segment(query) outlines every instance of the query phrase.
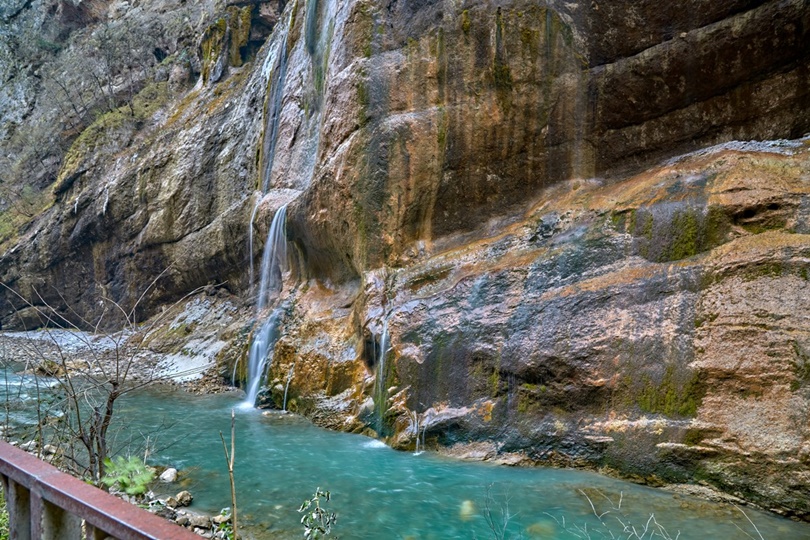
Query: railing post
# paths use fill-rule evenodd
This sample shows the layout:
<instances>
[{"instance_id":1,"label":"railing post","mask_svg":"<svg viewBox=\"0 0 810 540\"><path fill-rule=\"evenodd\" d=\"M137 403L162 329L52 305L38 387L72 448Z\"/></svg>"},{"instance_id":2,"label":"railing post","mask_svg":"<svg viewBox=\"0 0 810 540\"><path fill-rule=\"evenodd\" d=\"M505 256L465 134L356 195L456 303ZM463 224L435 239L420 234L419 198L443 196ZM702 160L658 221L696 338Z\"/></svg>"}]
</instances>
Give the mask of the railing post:
<instances>
[{"instance_id":1,"label":"railing post","mask_svg":"<svg viewBox=\"0 0 810 540\"><path fill-rule=\"evenodd\" d=\"M43 506L44 501L39 493L29 491L30 499L30 517L29 521L30 525L30 536L31 540L44 540L43 536L42 523Z\"/></svg>"},{"instance_id":2,"label":"railing post","mask_svg":"<svg viewBox=\"0 0 810 540\"><path fill-rule=\"evenodd\" d=\"M10 540L32 540L31 521L30 494L29 490L7 477L3 476L2 481L5 495L7 511L9 515L10 528Z\"/></svg>"},{"instance_id":3,"label":"railing post","mask_svg":"<svg viewBox=\"0 0 810 540\"><path fill-rule=\"evenodd\" d=\"M89 523L85 522L85 540L106 540L113 538L102 530L97 528Z\"/></svg>"},{"instance_id":4,"label":"railing post","mask_svg":"<svg viewBox=\"0 0 810 540\"><path fill-rule=\"evenodd\" d=\"M42 540L49 540L81 539L82 534L82 519L46 500L44 500L42 516Z\"/></svg>"}]
</instances>

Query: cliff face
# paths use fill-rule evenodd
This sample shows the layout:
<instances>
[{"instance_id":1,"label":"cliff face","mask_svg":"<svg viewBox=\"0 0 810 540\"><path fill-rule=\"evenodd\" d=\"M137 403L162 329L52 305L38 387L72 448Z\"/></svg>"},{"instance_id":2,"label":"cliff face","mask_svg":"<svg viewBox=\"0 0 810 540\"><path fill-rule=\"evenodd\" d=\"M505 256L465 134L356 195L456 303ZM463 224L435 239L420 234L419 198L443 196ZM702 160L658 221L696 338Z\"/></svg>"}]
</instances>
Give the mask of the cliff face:
<instances>
[{"instance_id":1,"label":"cliff face","mask_svg":"<svg viewBox=\"0 0 810 540\"><path fill-rule=\"evenodd\" d=\"M0 63L4 94L2 145L14 158L3 184L20 186L33 177L32 190L3 195L8 225L0 279L22 297L92 320L102 315L105 297L129 307L148 289L139 305L142 316L206 283L220 284L247 299L272 213L289 202L287 236L294 248L284 296L286 310L270 370L267 399L277 401L292 366L291 406L334 428L360 430L370 425L397 446L413 445L417 421L433 445L493 458L609 467L651 481L704 480L785 513L810 516L804 493L810 483L810 396L807 275L810 166L806 141L716 147L668 163L663 160L734 139L797 139L810 129L810 90L808 86L810 9L802 0L713 2L595 2L305 1L217 4L33 1L2 12L5 32L24 27L34 36L62 16L55 49L25 56L22 44L5 40ZM6 290L1 316L4 327L38 324L34 311ZM98 53L120 41L137 63ZM62 69L81 58L86 64L66 85ZM25 57L28 72L7 67ZM8 214L23 201L27 212Z\"/></svg>"},{"instance_id":2,"label":"cliff face","mask_svg":"<svg viewBox=\"0 0 810 540\"><path fill-rule=\"evenodd\" d=\"M202 284L229 282L232 290L239 290L247 260L246 241L251 206L247 202L257 181L256 146L262 135L262 108L265 85L261 72L246 66L279 18L279 2L260 2L217 10L212 3L158 2L141 3L60 0L27 2L6 20L4 38L12 57L2 64L26 97L4 108L4 144L7 167L3 175L3 246L2 281L36 306L51 305L76 323L78 315L95 322L105 312L108 324L116 324L106 297L130 310L145 291L137 317L152 313L161 302L172 301ZM1 320L6 327L42 325L34 310L13 293L8 293ZM161 282L150 288L150 283L162 273Z\"/></svg>"}]
</instances>

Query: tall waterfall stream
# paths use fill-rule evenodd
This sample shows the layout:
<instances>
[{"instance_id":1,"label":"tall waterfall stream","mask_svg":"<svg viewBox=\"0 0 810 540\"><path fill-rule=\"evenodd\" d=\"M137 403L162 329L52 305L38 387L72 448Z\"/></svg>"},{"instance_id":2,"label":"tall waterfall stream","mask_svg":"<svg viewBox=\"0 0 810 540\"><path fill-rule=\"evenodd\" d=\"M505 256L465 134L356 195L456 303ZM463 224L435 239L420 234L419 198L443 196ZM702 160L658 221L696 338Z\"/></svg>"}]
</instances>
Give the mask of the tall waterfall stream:
<instances>
[{"instance_id":1,"label":"tall waterfall stream","mask_svg":"<svg viewBox=\"0 0 810 540\"><path fill-rule=\"evenodd\" d=\"M286 239L285 235L286 215L286 204L277 210L270 227L264 249L260 273L261 279L256 302L257 321L265 319L255 331L249 348L247 372L247 384L245 406L252 407L255 403L270 360L272 356L272 350L279 336L278 329L284 306L278 304L268 315L267 310L282 288L282 278L286 263Z\"/></svg>"}]
</instances>

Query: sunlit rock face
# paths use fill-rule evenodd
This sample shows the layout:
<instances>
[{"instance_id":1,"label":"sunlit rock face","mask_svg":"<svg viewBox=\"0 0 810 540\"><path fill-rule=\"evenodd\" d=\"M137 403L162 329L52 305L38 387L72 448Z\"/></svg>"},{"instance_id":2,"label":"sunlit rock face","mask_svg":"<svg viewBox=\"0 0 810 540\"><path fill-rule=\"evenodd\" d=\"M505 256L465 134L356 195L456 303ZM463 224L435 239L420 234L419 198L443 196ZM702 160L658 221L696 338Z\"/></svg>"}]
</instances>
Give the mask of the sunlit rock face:
<instances>
[{"instance_id":1,"label":"sunlit rock face","mask_svg":"<svg viewBox=\"0 0 810 540\"><path fill-rule=\"evenodd\" d=\"M430 447L449 448L452 453L515 462L606 467L650 483L703 480L785 513L807 517L810 386L808 367L810 287L807 280L810 144L805 140L753 148L753 144L718 147L616 182L568 180L544 192L548 197L492 236L422 256L409 264L363 274L361 292L311 282L294 293L296 302L276 351L270 378L281 384L295 363L292 391L297 407L328 426L362 430L367 424L399 448L414 448L417 421ZM367 403L376 386L369 376L379 375L381 333L386 318L389 338L382 405L383 427L376 425L379 405Z\"/></svg>"},{"instance_id":2,"label":"sunlit rock face","mask_svg":"<svg viewBox=\"0 0 810 540\"><path fill-rule=\"evenodd\" d=\"M353 65L343 65L326 90L327 137L322 137L312 187L300 201L296 230L316 272L340 280L372 267L405 265L420 241L445 248L487 234L487 220L518 215L549 186L564 179L599 177L648 165L658 159L730 139L800 137L809 124L807 76L808 52L800 44L806 39L808 11L803 2L734 4L721 8L701 2L664 8L653 2L629 2L607 7L575 3L557 7L517 1L502 3L478 2L456 8L450 2L390 3L384 7L361 3L348 6L351 25L343 26L343 50L351 50ZM345 119L339 132L331 130L336 115Z\"/></svg>"},{"instance_id":3,"label":"sunlit rock face","mask_svg":"<svg viewBox=\"0 0 810 540\"><path fill-rule=\"evenodd\" d=\"M263 399L310 415L323 425L350 430L373 429L399 447L413 446L419 432L430 446L507 461L603 466L648 481L704 480L784 512L807 517L810 476L807 277L809 162L805 133L810 131L809 48L810 9L803 0L710 2L369 1L301 0L285 2L156 4L81 2L93 18L82 32L67 24L61 48L34 59L44 72L69 64L102 22L138 25L159 13L164 29L145 69L126 69L116 92L116 108L85 116L44 106L47 87L4 85L0 99L27 103L33 119L51 119L59 145L15 162L18 171L31 171L43 196L32 217L5 239L0 279L27 298L42 298L66 315L97 319L103 311L102 295L130 307L148 289L139 305L144 317L201 285L219 284L248 301L267 230L275 210L286 203L292 265L282 292L286 305ZM5 292L3 327L40 324L35 311ZM667 159L731 140L793 139L790 143L720 147L673 161ZM37 1L0 14L11 26L50 4ZM19 107L1 112L17 133L25 132L26 116ZM4 127L2 148L15 150L21 143ZM10 80L4 59L17 53L0 47L0 75ZM10 181L24 183L27 173L15 172Z\"/></svg>"}]
</instances>

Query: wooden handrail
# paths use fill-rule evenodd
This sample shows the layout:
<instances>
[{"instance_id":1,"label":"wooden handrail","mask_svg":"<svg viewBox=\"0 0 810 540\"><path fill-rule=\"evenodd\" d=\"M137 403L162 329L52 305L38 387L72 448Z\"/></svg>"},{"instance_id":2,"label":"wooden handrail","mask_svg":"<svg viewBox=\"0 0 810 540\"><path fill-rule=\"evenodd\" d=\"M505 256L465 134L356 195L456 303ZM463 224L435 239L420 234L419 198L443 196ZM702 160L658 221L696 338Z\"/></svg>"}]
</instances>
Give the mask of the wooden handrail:
<instances>
[{"instance_id":1,"label":"wooden handrail","mask_svg":"<svg viewBox=\"0 0 810 540\"><path fill-rule=\"evenodd\" d=\"M110 536L122 540L199 540L199 536L181 527L58 470L53 466L7 443L0 441L0 473L10 518L11 538L21 540L51 540L80 537L84 520L85 537L89 540L101 539Z\"/></svg>"}]
</instances>

